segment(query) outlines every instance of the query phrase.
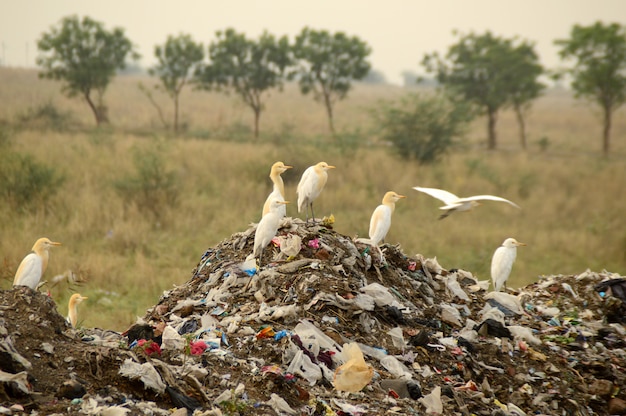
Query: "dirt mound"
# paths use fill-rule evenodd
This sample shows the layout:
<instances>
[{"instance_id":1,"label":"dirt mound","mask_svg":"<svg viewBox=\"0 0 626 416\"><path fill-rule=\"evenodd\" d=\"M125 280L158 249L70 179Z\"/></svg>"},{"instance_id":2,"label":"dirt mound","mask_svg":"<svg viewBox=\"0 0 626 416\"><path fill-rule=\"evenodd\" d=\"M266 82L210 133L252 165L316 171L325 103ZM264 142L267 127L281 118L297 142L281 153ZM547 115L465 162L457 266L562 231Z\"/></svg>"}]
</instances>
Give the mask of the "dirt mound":
<instances>
[{"instance_id":1,"label":"dirt mound","mask_svg":"<svg viewBox=\"0 0 626 416\"><path fill-rule=\"evenodd\" d=\"M625 351L626 279L607 272L585 272L576 276L547 276L515 293L491 293L467 271L443 269L434 259L405 255L398 246L384 245L382 251L334 232L330 223L306 226L301 220L286 218L271 249L266 249L260 271L249 266L254 236L254 226L207 250L186 284L168 291L127 335L94 329L73 330L57 312L54 301L25 287L1 292L3 306L0 310L2 390L2 404L40 413L113 414L170 414L170 408L185 408L198 414L397 414L434 413L470 415L512 414L626 414ZM356 392L338 391L334 385L354 384ZM346 354L355 343L365 359Z\"/></svg>"}]
</instances>

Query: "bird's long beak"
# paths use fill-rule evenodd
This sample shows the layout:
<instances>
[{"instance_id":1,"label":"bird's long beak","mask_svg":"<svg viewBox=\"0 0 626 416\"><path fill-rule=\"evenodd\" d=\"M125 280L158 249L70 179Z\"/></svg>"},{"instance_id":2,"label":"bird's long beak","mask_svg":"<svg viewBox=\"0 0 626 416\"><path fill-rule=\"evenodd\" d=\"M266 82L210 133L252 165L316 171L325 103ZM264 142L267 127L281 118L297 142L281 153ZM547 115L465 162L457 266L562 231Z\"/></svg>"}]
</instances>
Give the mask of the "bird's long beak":
<instances>
[{"instance_id":1,"label":"bird's long beak","mask_svg":"<svg viewBox=\"0 0 626 416\"><path fill-rule=\"evenodd\" d=\"M88 297L82 297L81 295L81 299L84 300L88 299Z\"/></svg>"},{"instance_id":2,"label":"bird's long beak","mask_svg":"<svg viewBox=\"0 0 626 416\"><path fill-rule=\"evenodd\" d=\"M398 198L406 198L406 196L402 195L397 195Z\"/></svg>"},{"instance_id":3,"label":"bird's long beak","mask_svg":"<svg viewBox=\"0 0 626 416\"><path fill-rule=\"evenodd\" d=\"M280 204L288 204L291 202L289 201L276 201Z\"/></svg>"},{"instance_id":4,"label":"bird's long beak","mask_svg":"<svg viewBox=\"0 0 626 416\"><path fill-rule=\"evenodd\" d=\"M524 246L528 245L526 243L518 242L515 244L518 246Z\"/></svg>"},{"instance_id":5,"label":"bird's long beak","mask_svg":"<svg viewBox=\"0 0 626 416\"><path fill-rule=\"evenodd\" d=\"M57 246L61 246L63 244L60 242L50 242L51 245Z\"/></svg>"},{"instance_id":6,"label":"bird's long beak","mask_svg":"<svg viewBox=\"0 0 626 416\"><path fill-rule=\"evenodd\" d=\"M330 165L326 167L329 169L333 169L337 167Z\"/></svg>"},{"instance_id":7,"label":"bird's long beak","mask_svg":"<svg viewBox=\"0 0 626 416\"><path fill-rule=\"evenodd\" d=\"M289 169L293 168L293 166L285 165L284 166L285 169Z\"/></svg>"}]
</instances>

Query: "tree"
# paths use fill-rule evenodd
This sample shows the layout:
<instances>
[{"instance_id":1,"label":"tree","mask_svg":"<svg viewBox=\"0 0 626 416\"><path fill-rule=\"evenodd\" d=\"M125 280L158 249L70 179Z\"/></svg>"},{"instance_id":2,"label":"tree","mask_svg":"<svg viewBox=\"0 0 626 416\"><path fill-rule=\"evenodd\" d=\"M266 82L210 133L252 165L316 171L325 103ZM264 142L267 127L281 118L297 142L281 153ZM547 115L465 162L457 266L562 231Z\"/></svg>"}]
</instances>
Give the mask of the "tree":
<instances>
[{"instance_id":1,"label":"tree","mask_svg":"<svg viewBox=\"0 0 626 416\"><path fill-rule=\"evenodd\" d=\"M161 82L161 87L173 101L174 105L174 132L178 134L179 126L179 96L184 86L189 82L196 70L201 64L204 58L204 52L203 45L193 41L190 35L182 34L175 36L169 35L164 45L157 45L154 52L158 62L153 68L149 69L149 75L158 76Z\"/></svg>"},{"instance_id":2,"label":"tree","mask_svg":"<svg viewBox=\"0 0 626 416\"><path fill-rule=\"evenodd\" d=\"M350 89L352 80L360 80L368 75L371 65L366 59L371 53L371 48L357 37L350 37L342 32L332 34L324 30L315 30L305 27L296 38L293 48L294 56L298 61L298 67L292 76L297 76L302 94L313 92L315 101L323 101L327 112L331 133L335 134L333 111L333 107L336 102L345 98Z\"/></svg>"},{"instance_id":3,"label":"tree","mask_svg":"<svg viewBox=\"0 0 626 416\"><path fill-rule=\"evenodd\" d=\"M517 44L516 38L506 39L492 35L488 30L484 35L469 34L461 37L458 43L450 47L444 60L437 53L426 54L422 62L427 71L436 74L437 80L452 98L459 100L465 100L476 106L488 118L488 149L496 149L496 127L498 112L508 106L516 106L521 131L524 131L522 109L527 108L532 100L537 97L543 88L536 78L544 71L539 63L532 44L525 42Z\"/></svg>"},{"instance_id":4,"label":"tree","mask_svg":"<svg viewBox=\"0 0 626 416\"><path fill-rule=\"evenodd\" d=\"M264 108L263 99L263 94L273 88L282 88L286 69L292 63L289 42L286 36L277 39L267 32L263 33L257 41L247 39L244 34L239 34L234 29L230 28L224 31L216 32L217 41L210 44L208 49L209 63L196 71L195 79L200 87L204 89L233 89L253 111L255 116L254 133L258 139L260 115Z\"/></svg>"},{"instance_id":5,"label":"tree","mask_svg":"<svg viewBox=\"0 0 626 416\"><path fill-rule=\"evenodd\" d=\"M62 19L58 27L54 27L48 32L43 34L38 41L38 48L41 54L37 59L37 63L45 69L39 77L65 81L64 92L70 97L81 96L86 100L94 115L98 125L104 122L108 122L106 107L103 102L103 96L108 85L118 69L125 68L127 58L137 59L139 55L133 51L133 46L121 28L115 28L111 31L106 31L102 24L86 16L81 20L76 16L69 16ZM97 102L93 101L92 94L95 90L97 94Z\"/></svg>"},{"instance_id":6,"label":"tree","mask_svg":"<svg viewBox=\"0 0 626 416\"><path fill-rule=\"evenodd\" d=\"M423 164L436 162L454 143L454 139L463 135L472 116L470 106L461 101L453 101L443 94L432 95L408 94L396 102L384 102L372 112L382 132L381 138L392 143L397 154L406 159L414 159Z\"/></svg>"},{"instance_id":7,"label":"tree","mask_svg":"<svg viewBox=\"0 0 626 416\"><path fill-rule=\"evenodd\" d=\"M626 27L614 23L605 25L599 21L590 26L584 26L576 25L572 28L569 39L556 40L555 44L561 46L560 55L562 59L574 59L576 63L574 68L564 71L572 75L573 79L572 86L577 97L583 97L595 102L603 109L603 153L607 156L610 149L610 136L613 113L626 102Z\"/></svg>"}]
</instances>

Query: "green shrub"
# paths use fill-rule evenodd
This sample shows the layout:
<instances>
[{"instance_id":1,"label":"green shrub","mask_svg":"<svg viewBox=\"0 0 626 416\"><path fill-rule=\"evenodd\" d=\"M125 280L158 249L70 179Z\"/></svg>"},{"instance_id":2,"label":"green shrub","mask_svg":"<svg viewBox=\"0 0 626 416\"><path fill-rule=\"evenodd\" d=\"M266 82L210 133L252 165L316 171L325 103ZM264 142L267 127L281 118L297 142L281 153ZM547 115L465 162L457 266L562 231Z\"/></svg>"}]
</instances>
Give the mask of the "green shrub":
<instances>
[{"instance_id":1,"label":"green shrub","mask_svg":"<svg viewBox=\"0 0 626 416\"><path fill-rule=\"evenodd\" d=\"M462 136L466 129L473 115L469 107L461 103L453 102L440 95L408 94L397 102L382 102L378 108L373 109L373 113L378 122L381 133L381 139L392 144L395 152L404 159L414 159L423 164L436 162L454 143L454 139Z\"/></svg>"},{"instance_id":2,"label":"green shrub","mask_svg":"<svg viewBox=\"0 0 626 416\"><path fill-rule=\"evenodd\" d=\"M44 206L63 184L65 177L55 167L51 167L36 161L31 155L18 153L4 148L0 155L0 196L13 208L17 210L30 210L40 206Z\"/></svg>"},{"instance_id":3,"label":"green shrub","mask_svg":"<svg viewBox=\"0 0 626 416\"><path fill-rule=\"evenodd\" d=\"M179 178L175 172L166 169L162 149L158 146L152 146L144 150L133 148L133 159L135 170L134 174L129 174L114 183L117 192L127 204L134 203L143 211L151 212L159 220L166 208L177 205L179 196Z\"/></svg>"},{"instance_id":4,"label":"green shrub","mask_svg":"<svg viewBox=\"0 0 626 416\"><path fill-rule=\"evenodd\" d=\"M34 108L30 107L23 113L17 117L19 123L25 126L33 128L49 128L56 131L65 131L71 121L71 114L68 112L63 112L57 109L51 100Z\"/></svg>"}]
</instances>

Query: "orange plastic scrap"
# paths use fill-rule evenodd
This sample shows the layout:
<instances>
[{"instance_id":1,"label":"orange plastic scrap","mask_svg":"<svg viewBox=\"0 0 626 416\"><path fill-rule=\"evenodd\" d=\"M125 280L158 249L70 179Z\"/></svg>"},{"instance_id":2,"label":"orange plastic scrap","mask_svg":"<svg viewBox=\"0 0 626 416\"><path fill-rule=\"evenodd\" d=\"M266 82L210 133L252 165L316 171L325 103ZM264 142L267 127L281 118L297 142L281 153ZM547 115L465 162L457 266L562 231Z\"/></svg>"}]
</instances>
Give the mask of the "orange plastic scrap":
<instances>
[{"instance_id":1,"label":"orange plastic scrap","mask_svg":"<svg viewBox=\"0 0 626 416\"><path fill-rule=\"evenodd\" d=\"M373 368L365 362L362 352L357 343L352 343L343 345L343 355L346 360L344 364L337 368L334 374L334 385L336 390L350 392L358 392L371 382L373 375Z\"/></svg>"},{"instance_id":2,"label":"orange plastic scrap","mask_svg":"<svg viewBox=\"0 0 626 416\"><path fill-rule=\"evenodd\" d=\"M276 334L271 326L266 326L257 333L256 336L257 339L266 338L270 338L272 337Z\"/></svg>"}]
</instances>

